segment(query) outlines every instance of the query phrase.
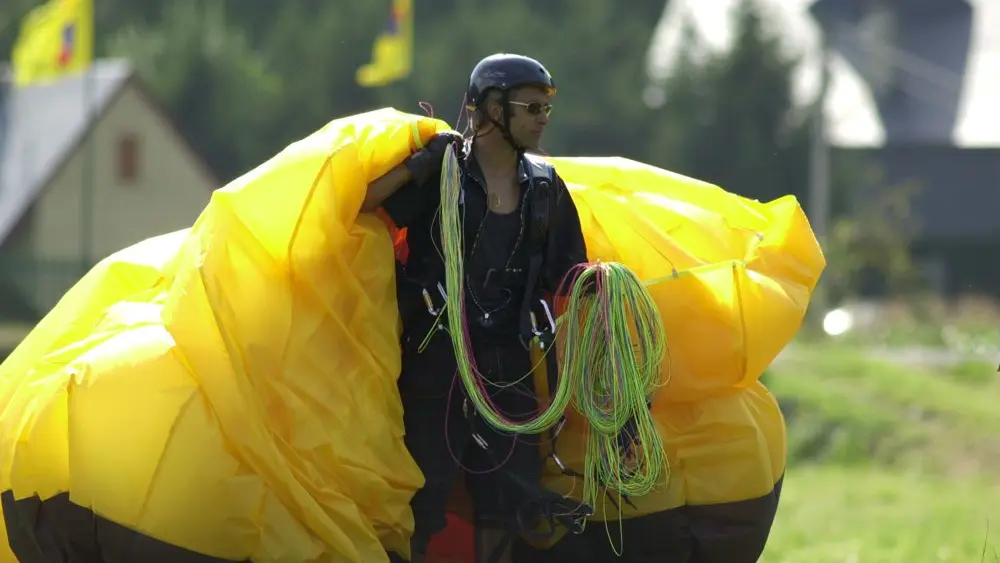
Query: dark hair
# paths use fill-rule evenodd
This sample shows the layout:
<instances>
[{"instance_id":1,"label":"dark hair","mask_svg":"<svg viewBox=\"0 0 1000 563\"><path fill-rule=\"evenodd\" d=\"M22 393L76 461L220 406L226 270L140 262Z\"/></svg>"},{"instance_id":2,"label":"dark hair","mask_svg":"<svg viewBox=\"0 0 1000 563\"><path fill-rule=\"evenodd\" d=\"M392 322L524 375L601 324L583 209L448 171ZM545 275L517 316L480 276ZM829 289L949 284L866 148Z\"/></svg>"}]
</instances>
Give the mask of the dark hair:
<instances>
[{"instance_id":1,"label":"dark hair","mask_svg":"<svg viewBox=\"0 0 1000 563\"><path fill-rule=\"evenodd\" d=\"M489 108L492 103L501 101L501 91L497 89L491 89L484 93L482 102L476 107L472 116L472 126L474 131L478 131L481 127L492 123L489 114ZM506 107L501 109L506 112Z\"/></svg>"}]
</instances>

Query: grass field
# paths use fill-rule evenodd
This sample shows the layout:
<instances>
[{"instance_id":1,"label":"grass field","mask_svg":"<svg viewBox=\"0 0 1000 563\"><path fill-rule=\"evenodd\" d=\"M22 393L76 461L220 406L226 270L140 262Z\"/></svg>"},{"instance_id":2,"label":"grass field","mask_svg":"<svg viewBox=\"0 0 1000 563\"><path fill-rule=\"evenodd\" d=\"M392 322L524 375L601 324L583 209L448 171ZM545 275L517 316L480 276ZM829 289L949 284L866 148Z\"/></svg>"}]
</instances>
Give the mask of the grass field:
<instances>
[{"instance_id":1,"label":"grass field","mask_svg":"<svg viewBox=\"0 0 1000 563\"><path fill-rule=\"evenodd\" d=\"M790 468L778 517L762 563L920 563L943 562L971 563L1000 561L994 550L1000 548L1000 484L996 481L992 484L979 480L957 480L922 474L877 469L822 466Z\"/></svg>"},{"instance_id":2,"label":"grass field","mask_svg":"<svg viewBox=\"0 0 1000 563\"><path fill-rule=\"evenodd\" d=\"M922 563L927 562L1000 563L1000 384L995 365L971 363L931 371L865 360L849 348L811 346L775 363L765 381L782 403L788 420L790 462L778 517L762 563Z\"/></svg>"}]
</instances>

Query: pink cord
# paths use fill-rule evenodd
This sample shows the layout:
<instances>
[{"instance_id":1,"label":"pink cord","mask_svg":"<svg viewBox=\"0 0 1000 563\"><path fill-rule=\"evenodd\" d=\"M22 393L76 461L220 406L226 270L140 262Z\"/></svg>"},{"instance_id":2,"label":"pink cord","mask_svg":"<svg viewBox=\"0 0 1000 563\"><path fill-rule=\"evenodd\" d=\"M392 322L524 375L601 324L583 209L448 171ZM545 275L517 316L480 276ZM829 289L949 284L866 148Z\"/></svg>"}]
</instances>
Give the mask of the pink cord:
<instances>
[{"instance_id":1,"label":"pink cord","mask_svg":"<svg viewBox=\"0 0 1000 563\"><path fill-rule=\"evenodd\" d=\"M504 412L491 398L488 391L486 378L480 373L474 355L470 353L469 361L470 367L475 377L477 387L481 394L482 399L488 404L491 410L511 426L525 421L516 421L511 418L509 413ZM557 290L557 294L563 294L565 289L572 287L581 274L592 263L583 263L575 266L564 276ZM470 351L473 349L464 300L459 300L459 315L462 325L462 336L466 349ZM448 413L450 412L450 402L458 376L456 371L449 393L446 409L446 426ZM446 442L454 461L462 468L468 471L455 456L446 432ZM517 439L516 437L503 464L512 456ZM597 291L600 292L602 284L601 276L596 276ZM534 410L534 416L539 416L542 412L540 407ZM464 292L464 286L460 285L460 290ZM528 392L524 396L531 396ZM476 472L469 471L470 473L477 474Z\"/></svg>"}]
</instances>

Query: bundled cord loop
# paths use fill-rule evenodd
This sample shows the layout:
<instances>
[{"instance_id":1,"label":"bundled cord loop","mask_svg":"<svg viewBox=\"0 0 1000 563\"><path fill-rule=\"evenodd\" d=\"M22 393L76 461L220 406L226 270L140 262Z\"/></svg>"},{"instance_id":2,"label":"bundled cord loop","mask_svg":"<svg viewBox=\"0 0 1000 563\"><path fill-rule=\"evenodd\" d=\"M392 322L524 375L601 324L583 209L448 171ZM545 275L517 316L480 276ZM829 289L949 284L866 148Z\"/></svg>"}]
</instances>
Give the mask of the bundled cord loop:
<instances>
[{"instance_id":1,"label":"bundled cord loop","mask_svg":"<svg viewBox=\"0 0 1000 563\"><path fill-rule=\"evenodd\" d=\"M564 310L556 322L558 346L543 353L559 353L560 365L556 386L547 407L528 420L516 421L504 416L489 398L487 381L478 370L473 355L465 311L462 226L460 206L461 186L459 163L453 147L446 148L441 174L441 236L445 270L446 303L444 307L460 376L468 396L480 417L498 431L525 434L540 434L560 423L567 408L573 406L587 422L588 432L582 501L593 507L603 488L623 496L640 496L652 490L668 467L662 439L657 432L650 410L650 398L660 385L661 368L666 351L664 326L657 307L641 281L624 264L605 262L582 264L566 275L560 295L567 295Z\"/></svg>"}]
</instances>

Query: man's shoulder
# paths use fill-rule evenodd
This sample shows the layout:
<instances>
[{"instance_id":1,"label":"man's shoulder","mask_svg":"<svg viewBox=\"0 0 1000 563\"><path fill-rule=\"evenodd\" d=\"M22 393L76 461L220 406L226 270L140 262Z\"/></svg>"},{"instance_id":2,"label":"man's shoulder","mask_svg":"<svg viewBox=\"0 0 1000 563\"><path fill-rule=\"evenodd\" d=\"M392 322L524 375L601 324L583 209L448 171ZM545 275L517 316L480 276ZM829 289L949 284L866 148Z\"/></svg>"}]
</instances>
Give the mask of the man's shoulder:
<instances>
[{"instance_id":1,"label":"man's shoulder","mask_svg":"<svg viewBox=\"0 0 1000 563\"><path fill-rule=\"evenodd\" d=\"M541 155L526 152L524 155L524 164L530 171L532 177L546 179L555 184L557 187L564 184L561 178L553 165Z\"/></svg>"}]
</instances>

